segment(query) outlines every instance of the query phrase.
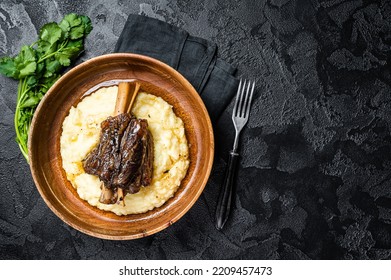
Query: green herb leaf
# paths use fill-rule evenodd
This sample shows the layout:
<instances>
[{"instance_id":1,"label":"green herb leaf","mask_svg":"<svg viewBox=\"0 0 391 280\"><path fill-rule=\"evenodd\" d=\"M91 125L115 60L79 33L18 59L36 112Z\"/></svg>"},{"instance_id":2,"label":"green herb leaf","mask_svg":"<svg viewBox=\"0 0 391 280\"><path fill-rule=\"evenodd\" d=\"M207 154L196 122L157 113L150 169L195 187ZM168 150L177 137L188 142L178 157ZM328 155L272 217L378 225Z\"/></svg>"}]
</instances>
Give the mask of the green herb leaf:
<instances>
[{"instance_id":1,"label":"green herb leaf","mask_svg":"<svg viewBox=\"0 0 391 280\"><path fill-rule=\"evenodd\" d=\"M36 105L40 102L40 98L39 98L36 96L31 96L24 102L23 103L20 108L36 107Z\"/></svg>"},{"instance_id":2,"label":"green herb leaf","mask_svg":"<svg viewBox=\"0 0 391 280\"><path fill-rule=\"evenodd\" d=\"M68 21L64 19L59 23L59 26L65 34L69 32L71 27Z\"/></svg>"},{"instance_id":3,"label":"green herb leaf","mask_svg":"<svg viewBox=\"0 0 391 280\"><path fill-rule=\"evenodd\" d=\"M35 73L36 67L36 60L35 51L32 47L28 46L23 46L20 53L15 57L14 62L16 67L19 72L18 79L21 79L27 76L32 75Z\"/></svg>"},{"instance_id":4,"label":"green herb leaf","mask_svg":"<svg viewBox=\"0 0 391 280\"><path fill-rule=\"evenodd\" d=\"M18 77L19 72L16 67L13 59L9 57L4 57L0 59L0 72L1 74L12 78L17 79Z\"/></svg>"},{"instance_id":5,"label":"green herb leaf","mask_svg":"<svg viewBox=\"0 0 391 280\"><path fill-rule=\"evenodd\" d=\"M40 81L40 82L42 85L39 89L37 96L41 96L42 97L50 88L61 76L62 75L56 74L51 75L53 76L47 77L43 77Z\"/></svg>"},{"instance_id":6,"label":"green herb leaf","mask_svg":"<svg viewBox=\"0 0 391 280\"><path fill-rule=\"evenodd\" d=\"M71 13L67 15L64 18L64 20L68 22L70 26L70 27L74 27L80 25L82 22L81 17L74 13Z\"/></svg>"},{"instance_id":7,"label":"green herb leaf","mask_svg":"<svg viewBox=\"0 0 391 280\"><path fill-rule=\"evenodd\" d=\"M62 30L56 23L52 22L52 23L45 24L40 30L40 40L45 41L49 43L52 45L60 39L62 34Z\"/></svg>"},{"instance_id":8,"label":"green herb leaf","mask_svg":"<svg viewBox=\"0 0 391 280\"><path fill-rule=\"evenodd\" d=\"M79 25L81 26L72 27L70 31L70 38L73 40L82 38L84 36L84 32L85 30L83 25Z\"/></svg>"},{"instance_id":9,"label":"green herb leaf","mask_svg":"<svg viewBox=\"0 0 391 280\"><path fill-rule=\"evenodd\" d=\"M80 47L67 47L55 54L55 58L58 60L61 65L65 66L69 66L72 59L76 57L77 57L81 50L80 51Z\"/></svg>"},{"instance_id":10,"label":"green herb leaf","mask_svg":"<svg viewBox=\"0 0 391 280\"><path fill-rule=\"evenodd\" d=\"M30 88L31 88L37 85L38 80L37 80L36 76L30 76L26 79L26 83L29 87Z\"/></svg>"},{"instance_id":11,"label":"green herb leaf","mask_svg":"<svg viewBox=\"0 0 391 280\"><path fill-rule=\"evenodd\" d=\"M44 77L51 77L53 74L54 73L58 72L62 67L62 66L58 60L46 60L46 72L44 73Z\"/></svg>"},{"instance_id":12,"label":"green herb leaf","mask_svg":"<svg viewBox=\"0 0 391 280\"><path fill-rule=\"evenodd\" d=\"M89 17L82 15L80 17L83 23L84 27L84 32L85 36L89 34L92 30L93 29L91 21Z\"/></svg>"},{"instance_id":13,"label":"green herb leaf","mask_svg":"<svg viewBox=\"0 0 391 280\"><path fill-rule=\"evenodd\" d=\"M28 76L34 74L36 69L36 62L34 61L35 62L25 63L22 68L19 73L19 78L23 78Z\"/></svg>"},{"instance_id":14,"label":"green herb leaf","mask_svg":"<svg viewBox=\"0 0 391 280\"><path fill-rule=\"evenodd\" d=\"M61 53L57 53L55 57L59 63L63 66L69 66L71 62L70 58L65 54Z\"/></svg>"},{"instance_id":15,"label":"green herb leaf","mask_svg":"<svg viewBox=\"0 0 391 280\"><path fill-rule=\"evenodd\" d=\"M76 52L77 49L77 52L79 52L83 50L84 49L83 40L84 39L80 39L76 40L72 40L67 43L66 48L71 48Z\"/></svg>"},{"instance_id":16,"label":"green herb leaf","mask_svg":"<svg viewBox=\"0 0 391 280\"><path fill-rule=\"evenodd\" d=\"M52 53L56 52L57 48L57 44L51 44L51 43L47 41L39 40L37 43L37 51L39 55L40 59L41 58L45 56L49 55Z\"/></svg>"}]
</instances>

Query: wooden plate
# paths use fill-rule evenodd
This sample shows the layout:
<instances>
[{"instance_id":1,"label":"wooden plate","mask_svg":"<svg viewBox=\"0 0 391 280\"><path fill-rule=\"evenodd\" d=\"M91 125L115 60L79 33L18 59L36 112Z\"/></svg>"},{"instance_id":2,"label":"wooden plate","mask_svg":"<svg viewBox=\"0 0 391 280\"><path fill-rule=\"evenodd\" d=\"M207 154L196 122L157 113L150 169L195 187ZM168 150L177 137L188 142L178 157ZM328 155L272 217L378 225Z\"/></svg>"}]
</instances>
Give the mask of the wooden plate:
<instances>
[{"instance_id":1,"label":"wooden plate","mask_svg":"<svg viewBox=\"0 0 391 280\"><path fill-rule=\"evenodd\" d=\"M31 172L38 190L44 200L53 212L66 223L80 231L99 238L120 240L140 238L160 231L174 223L188 211L202 193L211 171L214 153L214 140L212 127L208 113L199 95L187 80L175 70L162 62L146 56L124 53L105 55L93 58L73 68L63 76L53 85L40 103L33 118L29 136L29 155ZM184 122L186 135L189 145L190 166L187 173L175 195L162 206L146 213L122 216L118 216L113 213L100 210L80 198L68 180L62 167L62 161L60 153L60 137L62 130L62 124L71 107L78 103L87 90L105 81L135 79L141 81L141 89L161 97L173 106L174 111Z\"/></svg>"}]
</instances>

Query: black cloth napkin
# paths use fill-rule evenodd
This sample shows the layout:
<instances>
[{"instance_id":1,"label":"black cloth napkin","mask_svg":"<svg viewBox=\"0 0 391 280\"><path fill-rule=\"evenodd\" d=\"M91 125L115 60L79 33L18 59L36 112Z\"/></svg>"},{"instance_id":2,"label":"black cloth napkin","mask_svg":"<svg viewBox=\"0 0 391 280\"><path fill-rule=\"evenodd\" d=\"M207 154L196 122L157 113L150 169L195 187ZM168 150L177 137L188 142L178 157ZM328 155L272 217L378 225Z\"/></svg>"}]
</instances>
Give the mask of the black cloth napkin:
<instances>
[{"instance_id":1,"label":"black cloth napkin","mask_svg":"<svg viewBox=\"0 0 391 280\"><path fill-rule=\"evenodd\" d=\"M114 52L130 52L149 56L157 59L169 65L180 72L190 82L200 95L205 104L214 125L236 92L238 85L238 81L234 76L237 69L217 57L217 45L205 39L193 36L182 29L162 21L142 15L130 14L122 32L115 47Z\"/></svg>"}]
</instances>

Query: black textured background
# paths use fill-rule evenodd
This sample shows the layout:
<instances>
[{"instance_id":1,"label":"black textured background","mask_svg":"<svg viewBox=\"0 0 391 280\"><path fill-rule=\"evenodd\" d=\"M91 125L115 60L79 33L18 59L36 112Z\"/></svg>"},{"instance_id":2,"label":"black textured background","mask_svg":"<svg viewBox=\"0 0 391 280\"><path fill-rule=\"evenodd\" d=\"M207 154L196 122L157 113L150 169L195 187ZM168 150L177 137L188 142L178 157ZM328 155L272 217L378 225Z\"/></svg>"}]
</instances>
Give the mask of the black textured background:
<instances>
[{"instance_id":1,"label":"black textured background","mask_svg":"<svg viewBox=\"0 0 391 280\"><path fill-rule=\"evenodd\" d=\"M391 170L390 105L391 11L391 1L343 0L216 0L186 1L152 0L148 1L102 0L95 1L1 0L0 5L0 55L15 55L21 46L35 41L37 31L47 21L58 21L70 11L91 16L95 28L88 38L85 53L77 63L101 54L112 52L128 14L141 12L184 28L191 34L215 41L219 47L219 56L238 67L238 76L253 79L258 83L250 120L241 138L242 156L235 211L224 232L215 231L213 220L215 203L224 170L224 162L217 159L212 176L203 194L191 210L179 221L164 231L143 239L130 241L108 241L89 237L67 226L48 209L36 190L28 167L14 142L13 116L18 82L0 76L0 259L258 259L391 259ZM230 121L231 103L217 126L218 137L225 137L232 128ZM221 150L228 149L231 143L227 143Z\"/></svg>"}]
</instances>

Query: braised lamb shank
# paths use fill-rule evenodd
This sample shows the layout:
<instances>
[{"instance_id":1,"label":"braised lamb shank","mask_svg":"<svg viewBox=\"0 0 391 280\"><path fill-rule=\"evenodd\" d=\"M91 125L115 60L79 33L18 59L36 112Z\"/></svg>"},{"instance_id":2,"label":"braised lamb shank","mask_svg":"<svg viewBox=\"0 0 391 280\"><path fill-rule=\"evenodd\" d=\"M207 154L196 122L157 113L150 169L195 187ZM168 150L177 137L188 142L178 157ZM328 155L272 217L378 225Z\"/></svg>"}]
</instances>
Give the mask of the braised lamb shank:
<instances>
[{"instance_id":1,"label":"braised lamb shank","mask_svg":"<svg viewBox=\"0 0 391 280\"><path fill-rule=\"evenodd\" d=\"M139 192L141 186L149 186L152 180L153 166L153 141L152 136L148 129L148 122L144 119L138 119L130 113L131 109L140 86L138 82L133 83L125 82L121 82L118 86L118 91L116 104L113 117L109 117L101 123L101 132L99 142L96 148L91 151L83 161L83 166L86 173L98 176L102 183L101 187L102 191L99 201L105 204L112 204L117 203L125 206L124 196L129 193L131 194Z\"/></svg>"},{"instance_id":2,"label":"braised lamb shank","mask_svg":"<svg viewBox=\"0 0 391 280\"><path fill-rule=\"evenodd\" d=\"M117 200L117 194L118 187L122 189L125 195L129 193L133 194L139 191L141 186L148 186L151 182L153 166L153 145L152 136L148 129L148 124L146 120L142 119L138 119L128 113L124 113L114 117L110 117L101 123L101 133L98 146L87 156L83 163L85 172L97 176L113 194L101 194L100 202L107 204L114 204Z\"/></svg>"}]
</instances>

